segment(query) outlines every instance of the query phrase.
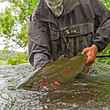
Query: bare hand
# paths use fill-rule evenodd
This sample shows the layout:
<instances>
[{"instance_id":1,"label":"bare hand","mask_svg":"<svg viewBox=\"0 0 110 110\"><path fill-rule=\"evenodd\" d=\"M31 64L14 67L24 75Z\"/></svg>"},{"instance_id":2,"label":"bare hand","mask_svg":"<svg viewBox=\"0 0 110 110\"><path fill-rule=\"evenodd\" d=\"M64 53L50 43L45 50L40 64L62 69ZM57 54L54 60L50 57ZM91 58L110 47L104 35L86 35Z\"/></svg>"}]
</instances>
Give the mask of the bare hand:
<instances>
[{"instance_id":1,"label":"bare hand","mask_svg":"<svg viewBox=\"0 0 110 110\"><path fill-rule=\"evenodd\" d=\"M94 43L91 47L84 48L82 52L83 55L84 53L85 57L85 63L86 65L90 65L93 64L96 58L97 51L97 47Z\"/></svg>"}]
</instances>

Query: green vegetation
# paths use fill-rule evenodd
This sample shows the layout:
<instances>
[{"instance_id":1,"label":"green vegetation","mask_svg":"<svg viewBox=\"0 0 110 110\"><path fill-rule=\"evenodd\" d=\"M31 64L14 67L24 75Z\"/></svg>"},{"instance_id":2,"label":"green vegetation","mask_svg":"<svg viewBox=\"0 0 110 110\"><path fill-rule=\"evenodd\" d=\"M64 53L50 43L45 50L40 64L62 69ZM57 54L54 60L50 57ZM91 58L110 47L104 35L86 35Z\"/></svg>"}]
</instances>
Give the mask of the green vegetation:
<instances>
[{"instance_id":1,"label":"green vegetation","mask_svg":"<svg viewBox=\"0 0 110 110\"><path fill-rule=\"evenodd\" d=\"M10 47L9 42L10 39L18 45L23 48L25 48L27 44L28 39L26 38L28 38L27 33L28 33L27 31L28 27L27 23L28 25L29 16L31 15L32 11L35 7L37 7L39 0L0 0L0 3L3 2L1 3L5 2L9 2L9 5L4 12L0 13L0 37L4 37L7 39L4 41L6 45L5 49L6 48ZM14 64L23 63L25 62L24 59L26 60L28 58L24 58L25 56L25 54L21 54L20 52L18 56L18 53L14 52L15 55L11 55L6 58L5 60L9 60L7 61L9 62L5 61L6 64L6 62L10 64ZM102 0L102 2L107 6L105 7L110 8L110 0ZM102 52L105 53L110 54L110 48L109 48L110 46L109 46ZM103 61L100 59L97 60L103 62L108 63L108 61L110 65L110 58L109 61L105 59L102 59L105 61ZM1 59L0 60L0 64L5 62ZM15 60L16 58L16 62Z\"/></svg>"},{"instance_id":2,"label":"green vegetation","mask_svg":"<svg viewBox=\"0 0 110 110\"><path fill-rule=\"evenodd\" d=\"M18 45L23 48L25 48L27 44L27 39L28 41L27 36L28 38L27 33L28 33L27 30L28 29L27 25L29 17L31 14L33 9L37 6L38 2L38 0L18 0L20 1L12 0L11 1L5 0L0 0L0 3L7 2L9 2L9 5L4 12L0 13L0 37L4 37L7 39L4 41L6 45L5 46L4 50L1 51L0 58L0 64L13 64L26 63L27 61L27 54L22 52L11 52L11 55L10 52L8 50L9 46L10 48L9 42L10 38L14 43L15 41L16 45Z\"/></svg>"},{"instance_id":3,"label":"green vegetation","mask_svg":"<svg viewBox=\"0 0 110 110\"><path fill-rule=\"evenodd\" d=\"M105 5L106 7L110 9L110 0L102 0L102 1Z\"/></svg>"},{"instance_id":4,"label":"green vegetation","mask_svg":"<svg viewBox=\"0 0 110 110\"><path fill-rule=\"evenodd\" d=\"M17 52L15 51L11 52L9 51L5 48L4 50L0 51L0 64L10 64L15 65L16 64L27 63L28 59L27 54L24 52Z\"/></svg>"},{"instance_id":5,"label":"green vegetation","mask_svg":"<svg viewBox=\"0 0 110 110\"><path fill-rule=\"evenodd\" d=\"M15 0L10 0L12 1L8 3L10 4L9 7L6 8L5 12L1 13L0 14L0 32L1 36L3 36L7 38L7 40L11 38L14 41L19 45L22 47L25 47L27 43L27 21L32 12L32 11L36 6L38 2L36 1L38 0L21 0L17 1ZM18 28L17 25L19 25L19 29L16 28ZM4 0L1 2L5 2Z\"/></svg>"}]
</instances>

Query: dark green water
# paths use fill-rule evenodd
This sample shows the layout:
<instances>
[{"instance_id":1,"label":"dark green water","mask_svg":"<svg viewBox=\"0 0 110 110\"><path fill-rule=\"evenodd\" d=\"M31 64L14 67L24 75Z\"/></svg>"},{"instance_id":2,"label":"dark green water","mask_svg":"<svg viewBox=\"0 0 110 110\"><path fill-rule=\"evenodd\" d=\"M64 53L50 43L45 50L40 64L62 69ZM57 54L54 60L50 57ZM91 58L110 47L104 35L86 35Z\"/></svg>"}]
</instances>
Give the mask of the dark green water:
<instances>
[{"instance_id":1,"label":"dark green water","mask_svg":"<svg viewBox=\"0 0 110 110\"><path fill-rule=\"evenodd\" d=\"M31 73L32 69L29 65L25 64L24 65L10 66L0 66L0 110L110 110L110 66L97 63L97 64L94 65L94 68L96 68L96 74L92 74L92 75L89 80L80 80L78 79L73 82L70 82L64 85L62 85L62 87L56 90L48 91L43 90L43 89L39 91L35 91L29 90L31 91L21 90L15 90L16 86L21 82L22 82L25 77L29 74Z\"/></svg>"}]
</instances>

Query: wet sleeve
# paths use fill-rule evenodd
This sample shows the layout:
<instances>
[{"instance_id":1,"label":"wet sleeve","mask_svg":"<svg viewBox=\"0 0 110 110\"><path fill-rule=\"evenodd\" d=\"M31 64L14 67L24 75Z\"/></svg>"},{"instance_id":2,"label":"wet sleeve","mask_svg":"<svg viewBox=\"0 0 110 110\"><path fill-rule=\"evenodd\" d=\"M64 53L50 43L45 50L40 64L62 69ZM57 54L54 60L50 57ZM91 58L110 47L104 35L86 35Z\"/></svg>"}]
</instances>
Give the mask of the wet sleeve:
<instances>
[{"instance_id":1,"label":"wet sleeve","mask_svg":"<svg viewBox=\"0 0 110 110\"><path fill-rule=\"evenodd\" d=\"M110 40L110 11L106 8L105 7L102 3L97 0L91 0L93 7L95 15L95 28L96 26L94 41L93 39L93 43L97 45L98 49L98 51L102 51L107 45Z\"/></svg>"},{"instance_id":2,"label":"wet sleeve","mask_svg":"<svg viewBox=\"0 0 110 110\"><path fill-rule=\"evenodd\" d=\"M37 15L35 16L36 15L32 16L31 15L29 26L29 31L28 29L29 35L28 33L29 37L28 49L29 53L29 61L30 63L35 69L43 66L47 63L49 62L50 53L49 50L49 44L48 33L48 29L47 24L40 21L38 17L37 19Z\"/></svg>"}]
</instances>

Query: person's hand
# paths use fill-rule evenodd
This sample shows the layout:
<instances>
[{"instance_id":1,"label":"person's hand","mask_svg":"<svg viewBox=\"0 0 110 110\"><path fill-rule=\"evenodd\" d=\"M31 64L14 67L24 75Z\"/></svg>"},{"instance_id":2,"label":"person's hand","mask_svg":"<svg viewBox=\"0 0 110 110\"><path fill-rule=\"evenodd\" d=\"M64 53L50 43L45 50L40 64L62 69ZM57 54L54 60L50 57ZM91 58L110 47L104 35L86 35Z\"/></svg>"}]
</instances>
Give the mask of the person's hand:
<instances>
[{"instance_id":1,"label":"person's hand","mask_svg":"<svg viewBox=\"0 0 110 110\"><path fill-rule=\"evenodd\" d=\"M97 47L94 43L91 47L84 48L82 52L83 55L84 53L85 57L85 64L89 66L89 65L93 64L96 58L97 51Z\"/></svg>"}]
</instances>

